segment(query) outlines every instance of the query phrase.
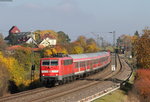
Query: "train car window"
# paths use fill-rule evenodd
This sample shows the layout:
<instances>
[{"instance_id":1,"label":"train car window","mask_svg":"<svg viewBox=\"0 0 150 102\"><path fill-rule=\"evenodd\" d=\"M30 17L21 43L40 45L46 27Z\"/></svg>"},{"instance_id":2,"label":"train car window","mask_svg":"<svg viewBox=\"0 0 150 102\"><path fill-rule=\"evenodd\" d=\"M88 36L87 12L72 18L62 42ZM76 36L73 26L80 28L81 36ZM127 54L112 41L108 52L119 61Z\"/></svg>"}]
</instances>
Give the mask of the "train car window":
<instances>
[{"instance_id":1,"label":"train car window","mask_svg":"<svg viewBox=\"0 0 150 102\"><path fill-rule=\"evenodd\" d=\"M108 57L104 57L104 61L107 61L108 59Z\"/></svg>"},{"instance_id":2,"label":"train car window","mask_svg":"<svg viewBox=\"0 0 150 102\"><path fill-rule=\"evenodd\" d=\"M69 61L69 64L72 64L73 62L73 60L71 58Z\"/></svg>"},{"instance_id":3,"label":"train car window","mask_svg":"<svg viewBox=\"0 0 150 102\"><path fill-rule=\"evenodd\" d=\"M80 62L77 62L78 68L80 68Z\"/></svg>"},{"instance_id":4,"label":"train car window","mask_svg":"<svg viewBox=\"0 0 150 102\"><path fill-rule=\"evenodd\" d=\"M93 65L94 64L94 60L91 60L91 64Z\"/></svg>"},{"instance_id":5,"label":"train car window","mask_svg":"<svg viewBox=\"0 0 150 102\"><path fill-rule=\"evenodd\" d=\"M84 61L84 67L86 67L86 61Z\"/></svg>"},{"instance_id":6,"label":"train car window","mask_svg":"<svg viewBox=\"0 0 150 102\"><path fill-rule=\"evenodd\" d=\"M106 57L106 60L108 60L108 57Z\"/></svg>"},{"instance_id":7,"label":"train car window","mask_svg":"<svg viewBox=\"0 0 150 102\"><path fill-rule=\"evenodd\" d=\"M102 59L101 57L100 62L103 62L103 58Z\"/></svg>"},{"instance_id":8,"label":"train car window","mask_svg":"<svg viewBox=\"0 0 150 102\"><path fill-rule=\"evenodd\" d=\"M104 58L100 58L99 61L102 62L109 60L108 59L108 57L102 57Z\"/></svg>"},{"instance_id":9,"label":"train car window","mask_svg":"<svg viewBox=\"0 0 150 102\"><path fill-rule=\"evenodd\" d=\"M99 59L97 59L97 63L99 63Z\"/></svg>"},{"instance_id":10,"label":"train car window","mask_svg":"<svg viewBox=\"0 0 150 102\"><path fill-rule=\"evenodd\" d=\"M80 67L82 67L82 62L80 62Z\"/></svg>"},{"instance_id":11,"label":"train car window","mask_svg":"<svg viewBox=\"0 0 150 102\"><path fill-rule=\"evenodd\" d=\"M71 59L67 60L64 60L64 65L69 65L73 63L73 60Z\"/></svg>"},{"instance_id":12,"label":"train car window","mask_svg":"<svg viewBox=\"0 0 150 102\"><path fill-rule=\"evenodd\" d=\"M68 65L68 60L64 60L64 65Z\"/></svg>"},{"instance_id":13,"label":"train car window","mask_svg":"<svg viewBox=\"0 0 150 102\"><path fill-rule=\"evenodd\" d=\"M58 60L51 60L50 63L51 61L51 66L57 66L58 64Z\"/></svg>"},{"instance_id":14,"label":"train car window","mask_svg":"<svg viewBox=\"0 0 150 102\"><path fill-rule=\"evenodd\" d=\"M94 61L94 64L96 64L96 58Z\"/></svg>"},{"instance_id":15,"label":"train car window","mask_svg":"<svg viewBox=\"0 0 150 102\"><path fill-rule=\"evenodd\" d=\"M103 63L105 61L105 57L103 57Z\"/></svg>"},{"instance_id":16,"label":"train car window","mask_svg":"<svg viewBox=\"0 0 150 102\"><path fill-rule=\"evenodd\" d=\"M99 64L101 62L101 58L99 58Z\"/></svg>"},{"instance_id":17,"label":"train car window","mask_svg":"<svg viewBox=\"0 0 150 102\"><path fill-rule=\"evenodd\" d=\"M79 63L75 62L75 68L78 68L78 64Z\"/></svg>"},{"instance_id":18,"label":"train car window","mask_svg":"<svg viewBox=\"0 0 150 102\"><path fill-rule=\"evenodd\" d=\"M88 66L88 61L85 61L85 66Z\"/></svg>"},{"instance_id":19,"label":"train car window","mask_svg":"<svg viewBox=\"0 0 150 102\"><path fill-rule=\"evenodd\" d=\"M80 67L83 67L83 62L81 62L80 65Z\"/></svg>"},{"instance_id":20,"label":"train car window","mask_svg":"<svg viewBox=\"0 0 150 102\"><path fill-rule=\"evenodd\" d=\"M98 59L96 59L96 64L98 64Z\"/></svg>"},{"instance_id":21,"label":"train car window","mask_svg":"<svg viewBox=\"0 0 150 102\"><path fill-rule=\"evenodd\" d=\"M95 60L93 60L93 64L95 64Z\"/></svg>"},{"instance_id":22,"label":"train car window","mask_svg":"<svg viewBox=\"0 0 150 102\"><path fill-rule=\"evenodd\" d=\"M50 64L50 60L43 60L42 62L42 66L49 66Z\"/></svg>"},{"instance_id":23,"label":"train car window","mask_svg":"<svg viewBox=\"0 0 150 102\"><path fill-rule=\"evenodd\" d=\"M80 62L80 67L85 67L85 61L81 61L83 62Z\"/></svg>"},{"instance_id":24,"label":"train car window","mask_svg":"<svg viewBox=\"0 0 150 102\"><path fill-rule=\"evenodd\" d=\"M88 62L88 66L89 66L91 62L89 60Z\"/></svg>"}]
</instances>

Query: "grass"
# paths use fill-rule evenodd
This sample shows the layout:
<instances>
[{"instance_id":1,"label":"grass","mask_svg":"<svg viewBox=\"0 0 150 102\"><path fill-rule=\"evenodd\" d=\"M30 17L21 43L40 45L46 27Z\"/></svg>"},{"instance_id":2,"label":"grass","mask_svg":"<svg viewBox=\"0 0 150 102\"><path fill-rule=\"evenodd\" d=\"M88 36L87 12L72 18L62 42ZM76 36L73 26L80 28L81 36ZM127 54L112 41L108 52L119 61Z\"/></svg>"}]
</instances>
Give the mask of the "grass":
<instances>
[{"instance_id":1,"label":"grass","mask_svg":"<svg viewBox=\"0 0 150 102\"><path fill-rule=\"evenodd\" d=\"M133 72L129 81L130 84L134 84L134 83L136 72Z\"/></svg>"},{"instance_id":2,"label":"grass","mask_svg":"<svg viewBox=\"0 0 150 102\"><path fill-rule=\"evenodd\" d=\"M94 102L126 102L127 100L127 96L125 92L121 90L116 90L118 91L115 91L111 93L110 93L107 95L93 101Z\"/></svg>"}]
</instances>

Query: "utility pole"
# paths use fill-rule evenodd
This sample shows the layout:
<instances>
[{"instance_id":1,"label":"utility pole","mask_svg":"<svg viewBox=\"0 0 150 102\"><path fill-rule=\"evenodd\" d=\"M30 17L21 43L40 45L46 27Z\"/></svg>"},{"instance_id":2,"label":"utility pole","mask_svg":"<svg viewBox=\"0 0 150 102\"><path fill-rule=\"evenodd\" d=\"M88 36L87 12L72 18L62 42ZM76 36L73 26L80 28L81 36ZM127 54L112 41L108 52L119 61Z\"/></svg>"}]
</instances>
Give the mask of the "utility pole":
<instances>
[{"instance_id":1,"label":"utility pole","mask_svg":"<svg viewBox=\"0 0 150 102\"><path fill-rule=\"evenodd\" d=\"M115 31L111 32L108 32L113 34L113 45L114 53L114 57L112 63L112 71L116 71L115 70L117 66L116 55L116 43L115 39L116 41L115 35Z\"/></svg>"},{"instance_id":2,"label":"utility pole","mask_svg":"<svg viewBox=\"0 0 150 102\"><path fill-rule=\"evenodd\" d=\"M35 69L34 56L34 52L32 48L34 48L32 46L34 45L32 45L31 48L31 52L32 50L31 55L31 64L32 62L31 69L31 83L34 79L34 73ZM33 41L34 39L33 34L31 30L31 37ZM33 43L34 44L34 42L30 42Z\"/></svg>"},{"instance_id":3,"label":"utility pole","mask_svg":"<svg viewBox=\"0 0 150 102\"><path fill-rule=\"evenodd\" d=\"M96 40L98 41L96 41L98 46L104 47L103 46L103 37L100 36L100 34L96 34L92 32L91 32L95 37L96 35ZM100 41L101 39L101 43L100 45Z\"/></svg>"},{"instance_id":4,"label":"utility pole","mask_svg":"<svg viewBox=\"0 0 150 102\"><path fill-rule=\"evenodd\" d=\"M116 41L115 35L115 31L113 31L113 35L114 47L115 50L116 44L115 39Z\"/></svg>"},{"instance_id":5,"label":"utility pole","mask_svg":"<svg viewBox=\"0 0 150 102\"><path fill-rule=\"evenodd\" d=\"M115 31L111 32L108 32L113 34L113 41L114 53L115 51L116 43L115 38L116 40L115 35Z\"/></svg>"}]
</instances>

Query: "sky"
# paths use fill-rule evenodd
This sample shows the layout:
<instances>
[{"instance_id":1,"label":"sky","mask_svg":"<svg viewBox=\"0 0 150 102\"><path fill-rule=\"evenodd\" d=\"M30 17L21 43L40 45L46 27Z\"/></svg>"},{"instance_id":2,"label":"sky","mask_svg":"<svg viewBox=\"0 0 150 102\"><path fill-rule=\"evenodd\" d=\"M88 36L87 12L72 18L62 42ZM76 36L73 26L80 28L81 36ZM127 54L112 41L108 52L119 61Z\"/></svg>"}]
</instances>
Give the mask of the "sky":
<instances>
[{"instance_id":1,"label":"sky","mask_svg":"<svg viewBox=\"0 0 150 102\"><path fill-rule=\"evenodd\" d=\"M103 37L106 41L112 42L113 38L112 34L107 32L111 32L115 31L116 37L116 38L121 35L124 34L133 35L137 29L141 34L143 29L150 26L150 0L9 0L3 1L5 0L0 0L0 32L2 32L4 36L7 36L10 28L15 25L22 31L48 30L53 30L57 32L59 31L63 31L67 34L68 34L72 41L76 39L78 36L82 35L87 37L87 38L91 37L96 38L98 34L99 35Z\"/></svg>"}]
</instances>

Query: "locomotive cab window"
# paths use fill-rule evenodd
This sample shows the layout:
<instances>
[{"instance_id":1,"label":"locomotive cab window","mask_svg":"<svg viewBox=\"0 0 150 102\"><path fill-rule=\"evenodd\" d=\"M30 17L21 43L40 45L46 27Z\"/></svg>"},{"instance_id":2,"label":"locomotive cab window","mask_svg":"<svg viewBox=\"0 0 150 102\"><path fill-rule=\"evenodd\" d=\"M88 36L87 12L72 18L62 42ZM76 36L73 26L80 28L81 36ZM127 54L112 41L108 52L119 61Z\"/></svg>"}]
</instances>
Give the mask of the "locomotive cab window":
<instances>
[{"instance_id":1,"label":"locomotive cab window","mask_svg":"<svg viewBox=\"0 0 150 102\"><path fill-rule=\"evenodd\" d=\"M42 62L42 66L57 66L58 64L58 60L43 60Z\"/></svg>"},{"instance_id":2,"label":"locomotive cab window","mask_svg":"<svg viewBox=\"0 0 150 102\"><path fill-rule=\"evenodd\" d=\"M51 61L51 66L57 66L58 64L58 60L51 60L50 63Z\"/></svg>"},{"instance_id":3,"label":"locomotive cab window","mask_svg":"<svg viewBox=\"0 0 150 102\"><path fill-rule=\"evenodd\" d=\"M50 61L48 60L43 60L42 62L42 66L49 66L50 65Z\"/></svg>"}]
</instances>

